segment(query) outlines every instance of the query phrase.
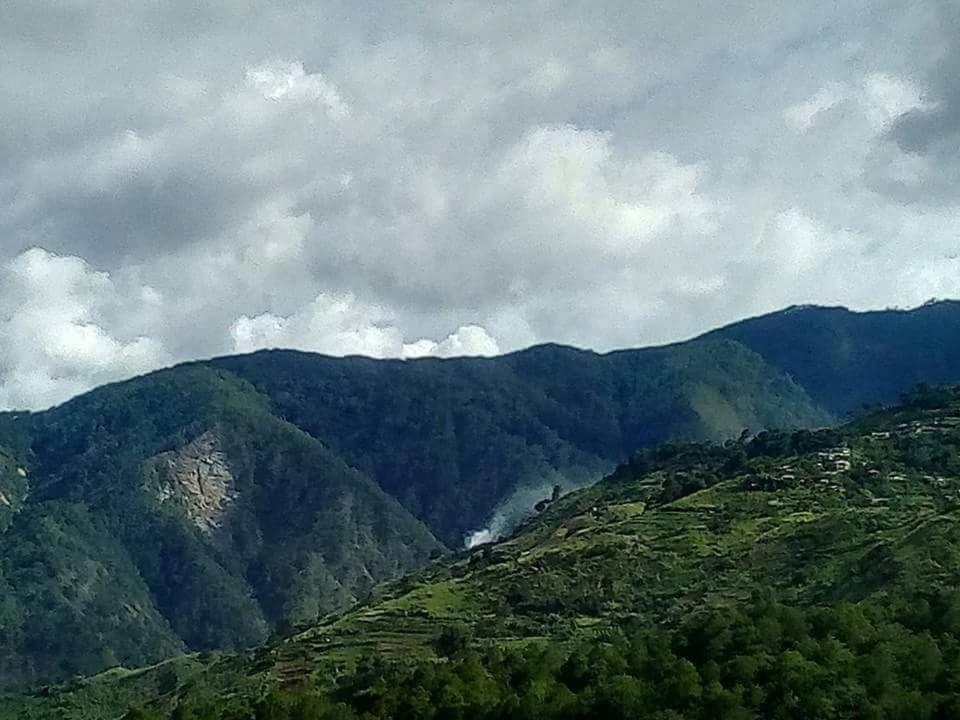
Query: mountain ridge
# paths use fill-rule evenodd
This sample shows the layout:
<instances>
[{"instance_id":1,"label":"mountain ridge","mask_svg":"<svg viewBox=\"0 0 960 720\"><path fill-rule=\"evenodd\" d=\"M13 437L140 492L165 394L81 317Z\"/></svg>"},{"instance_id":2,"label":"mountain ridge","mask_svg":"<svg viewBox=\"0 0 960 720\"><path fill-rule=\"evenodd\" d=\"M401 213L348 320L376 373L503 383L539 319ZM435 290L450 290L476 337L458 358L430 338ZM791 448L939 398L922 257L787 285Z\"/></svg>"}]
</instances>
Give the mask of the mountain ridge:
<instances>
[{"instance_id":1,"label":"mountain ridge","mask_svg":"<svg viewBox=\"0 0 960 720\"><path fill-rule=\"evenodd\" d=\"M41 720L59 711L80 719L116 715L135 702L165 714L178 707L204 718L262 717L268 707L280 718L431 717L431 705L468 716L517 717L510 695L518 692L548 717L569 717L545 700L620 708L633 703L666 713L663 717L719 717L710 698L724 697L725 717L853 717L866 704L875 708L869 716L934 718L960 695L955 678L960 537L960 389L927 388L910 395L903 405L879 411L835 429L763 432L728 443L671 443L639 451L602 482L560 498L508 539L482 549L459 552L382 587L367 602L303 628L250 653L180 659L144 671L118 671L30 697L12 698L0 717ZM642 677L637 695L583 696L588 672L614 674L615 689ZM468 695L420 694L436 672L447 686L474 679L481 687ZM550 691L531 689L520 680L540 668L557 674ZM314 715L285 715L308 693L318 693ZM676 681L662 667L682 671L685 693L669 694ZM607 665L616 652L632 652L630 664ZM574 717L619 716L598 710ZM288 703L276 688L293 692ZM659 646L648 667L643 660Z\"/></svg>"},{"instance_id":2,"label":"mountain ridge","mask_svg":"<svg viewBox=\"0 0 960 720\"><path fill-rule=\"evenodd\" d=\"M960 381L960 304L944 302L906 313L876 313L861 327L862 314L808 307L752 319L683 343L602 354L549 344L495 358L392 360L340 358L283 350L197 361L94 390L45 412L0 414L0 489L9 503L0 502L0 686L55 680L117 664L142 665L181 651L249 646L292 624L304 624L363 599L376 584L426 563L430 556L461 545L468 534L486 529L498 516L523 517L558 484L567 491L599 480L637 449L666 442L735 439L749 429L828 426L865 402L891 402L918 382ZM55 627L65 643L30 645ZM875 369L888 363L898 370L894 375ZM142 649L125 641L140 634Z\"/></svg>"}]
</instances>

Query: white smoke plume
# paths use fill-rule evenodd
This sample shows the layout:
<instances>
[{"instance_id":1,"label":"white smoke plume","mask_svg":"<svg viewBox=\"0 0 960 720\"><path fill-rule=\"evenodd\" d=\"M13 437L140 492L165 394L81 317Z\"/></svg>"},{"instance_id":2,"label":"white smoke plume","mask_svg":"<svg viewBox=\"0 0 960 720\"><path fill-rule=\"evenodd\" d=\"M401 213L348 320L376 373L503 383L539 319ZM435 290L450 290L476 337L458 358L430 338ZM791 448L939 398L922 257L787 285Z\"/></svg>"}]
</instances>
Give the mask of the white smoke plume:
<instances>
[{"instance_id":1,"label":"white smoke plume","mask_svg":"<svg viewBox=\"0 0 960 720\"><path fill-rule=\"evenodd\" d=\"M526 485L517 489L498 505L485 527L468 533L464 539L464 546L468 549L495 542L507 536L525 520L536 513L535 507L538 502L550 499L555 485L560 485L562 495L592 482L577 483L558 475L535 485Z\"/></svg>"}]
</instances>

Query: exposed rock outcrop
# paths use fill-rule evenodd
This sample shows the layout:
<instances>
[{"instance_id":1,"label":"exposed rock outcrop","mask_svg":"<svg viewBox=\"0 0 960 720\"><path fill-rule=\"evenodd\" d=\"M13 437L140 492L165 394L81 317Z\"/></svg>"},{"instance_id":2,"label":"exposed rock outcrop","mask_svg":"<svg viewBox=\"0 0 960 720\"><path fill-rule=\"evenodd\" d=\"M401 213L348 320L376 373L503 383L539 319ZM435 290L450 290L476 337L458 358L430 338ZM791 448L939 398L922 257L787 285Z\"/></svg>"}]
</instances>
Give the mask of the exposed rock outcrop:
<instances>
[{"instance_id":1,"label":"exposed rock outcrop","mask_svg":"<svg viewBox=\"0 0 960 720\"><path fill-rule=\"evenodd\" d=\"M188 519L204 532L211 533L222 525L224 517L236 497L234 478L216 432L210 430L179 450L163 453L148 460L145 465L146 485L160 504L172 503L181 508Z\"/></svg>"}]
</instances>

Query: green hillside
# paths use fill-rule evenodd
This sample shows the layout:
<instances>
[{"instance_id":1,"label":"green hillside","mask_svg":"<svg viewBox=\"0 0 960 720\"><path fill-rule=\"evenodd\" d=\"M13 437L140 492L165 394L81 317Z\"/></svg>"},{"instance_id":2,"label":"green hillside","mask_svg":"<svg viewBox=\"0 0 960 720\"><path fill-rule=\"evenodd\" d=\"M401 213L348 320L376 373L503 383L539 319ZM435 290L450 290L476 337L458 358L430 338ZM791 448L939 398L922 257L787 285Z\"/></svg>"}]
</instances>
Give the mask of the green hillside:
<instances>
[{"instance_id":1,"label":"green hillside","mask_svg":"<svg viewBox=\"0 0 960 720\"><path fill-rule=\"evenodd\" d=\"M248 647L262 642L277 630L309 622L364 598L376 583L422 565L446 545L456 547L518 488L582 485L599 479L628 448L668 437L727 437L746 426L815 425L826 420L799 388L770 370L754 353L723 340L600 363L594 354L551 347L504 359L395 363L283 353L269 353L184 366L100 389L44 413L8 416L0 432L15 449L0 454L0 582L4 592L0 661L0 688L63 679L117 665L140 665L191 650Z\"/></svg>"},{"instance_id":2,"label":"green hillside","mask_svg":"<svg viewBox=\"0 0 960 720\"><path fill-rule=\"evenodd\" d=\"M822 407L840 417L861 409L862 405L894 402L900 394L920 383L949 384L958 382L958 358L960 354L960 301L939 301L911 310L891 310L856 313L843 308L803 306L740 322L707 334L707 338L723 338L739 342L760 355L769 363L790 375Z\"/></svg>"},{"instance_id":3,"label":"green hillside","mask_svg":"<svg viewBox=\"0 0 960 720\"><path fill-rule=\"evenodd\" d=\"M547 487L557 482L570 487L599 479L636 448L673 439L722 439L737 435L745 428L822 426L833 417L813 404L804 390L743 346L723 339L604 356L560 346L542 346L499 358L407 361L378 361L361 358L330 358L287 351L271 351L213 361L247 380L272 399L279 414L322 441L376 481L453 548L460 545L467 532L482 527L500 502L522 486Z\"/></svg>"},{"instance_id":4,"label":"green hillside","mask_svg":"<svg viewBox=\"0 0 960 720\"><path fill-rule=\"evenodd\" d=\"M596 482L638 449L670 442L723 441L767 428L825 427L865 403L889 402L919 381L960 382L960 305L942 302L909 312L859 313L823 308L798 308L738 324L683 344L602 354L548 344L497 358L379 360L272 351L189 364L94 391L44 413L0 413L0 688L67 679L118 665L135 666L186 652L254 646L288 628L307 625L365 598L378 583L425 565L432 556L463 547L466 536L493 537L508 531L558 484L564 492ZM680 529L695 514L664 514L659 522ZM548 562L567 563L560 549L541 550ZM517 598L526 592L522 567L515 574ZM590 595L586 586L570 588L570 595Z\"/></svg>"},{"instance_id":5,"label":"green hillside","mask_svg":"<svg viewBox=\"0 0 960 720\"><path fill-rule=\"evenodd\" d=\"M135 700L167 713L179 704L202 715L243 718L271 686L318 696L311 717L430 717L454 700L443 696L439 684L460 686L463 717L526 717L520 706L536 698L535 688L520 681L523 672L540 685L540 704L528 707L546 717L595 717L602 702L610 702L610 717L634 717L623 707L673 709L657 717L948 717L960 692L955 672L960 658L960 390L922 390L905 404L834 430L761 433L747 442L665 444L636 454L603 482L559 499L507 541L447 558L378 590L373 599L246 656L230 655L204 662L185 659L144 673L107 676L70 686L51 695L8 702L23 717L47 717L58 706L68 717L109 716ZM291 717L295 696L273 698L279 717ZM681 672L684 689L664 683ZM422 701L419 709L408 706L418 692Z\"/></svg>"},{"instance_id":6,"label":"green hillside","mask_svg":"<svg viewBox=\"0 0 960 720\"><path fill-rule=\"evenodd\" d=\"M348 606L380 580L421 564L440 547L431 534L375 485L335 457L315 439L268 413L266 400L241 381L205 367L165 372L100 390L47 413L20 420L31 423L30 453L22 465L0 466L13 481L5 529L0 538L0 585L2 592L0 675L6 685L92 673L116 664L141 665L191 649L243 647L264 641L273 628Z\"/></svg>"},{"instance_id":7,"label":"green hillside","mask_svg":"<svg viewBox=\"0 0 960 720\"><path fill-rule=\"evenodd\" d=\"M451 560L387 587L380 601L356 608L289 641L279 654L305 648L335 657L367 645L383 651L429 641L446 622L470 622L479 637L512 641L543 636L569 638L616 627L628 619L671 623L702 607L747 600L758 586L773 590L782 601L803 605L857 602L896 588L953 586L960 577L960 394L951 393L949 404L926 410L918 397L912 406L875 415L839 430L762 433L748 443L664 445L639 453L601 484L566 496L507 541Z\"/></svg>"}]
</instances>

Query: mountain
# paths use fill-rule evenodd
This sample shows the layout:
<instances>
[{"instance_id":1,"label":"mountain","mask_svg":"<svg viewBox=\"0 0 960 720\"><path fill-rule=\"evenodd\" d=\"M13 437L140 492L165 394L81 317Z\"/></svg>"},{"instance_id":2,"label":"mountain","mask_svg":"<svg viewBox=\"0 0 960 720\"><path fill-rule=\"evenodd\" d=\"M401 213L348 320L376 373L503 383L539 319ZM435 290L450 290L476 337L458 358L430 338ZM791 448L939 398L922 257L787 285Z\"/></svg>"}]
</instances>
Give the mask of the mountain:
<instances>
[{"instance_id":1,"label":"mountain","mask_svg":"<svg viewBox=\"0 0 960 720\"><path fill-rule=\"evenodd\" d=\"M670 441L725 440L766 428L825 427L866 403L891 402L919 381L960 383L960 305L940 302L917 310L862 314L827 308L797 308L735 325L683 344L600 354L552 344L496 358L425 359L412 361L336 358L291 351L269 351L184 365L94 391L44 413L0 413L0 687L59 680L116 665L135 666L186 651L254 646L276 631L307 624L365 598L378 583L424 565L430 557L461 546L474 530L486 540L508 531L558 484L565 492L597 481L637 449Z\"/></svg>"},{"instance_id":2,"label":"mountain","mask_svg":"<svg viewBox=\"0 0 960 720\"><path fill-rule=\"evenodd\" d=\"M739 434L745 428L826 425L833 417L812 402L805 391L755 353L735 342L710 339L677 346L602 355L560 346L541 346L498 358L429 359L414 361L332 358L288 351L270 351L212 361L213 365L247 380L272 400L278 414L322 441L387 491L452 547L461 545L465 534L486 524L493 510L519 488L575 487L600 478L634 449L670 439L721 439Z\"/></svg>"},{"instance_id":3,"label":"mountain","mask_svg":"<svg viewBox=\"0 0 960 720\"><path fill-rule=\"evenodd\" d=\"M748 429L825 426L863 409L864 404L891 403L920 383L945 384L960 382L960 302L938 302L908 311L853 312L840 308L796 307L722 328L690 342L602 354L549 344L496 358L427 359L412 361L330 358L287 351L270 351L212 361L214 365L243 377L272 399L277 413L324 442L384 488L453 548L466 534L488 524L492 514L518 490L532 486L541 493L556 482L570 488L601 477L635 449L670 440L725 439Z\"/></svg>"},{"instance_id":4,"label":"mountain","mask_svg":"<svg viewBox=\"0 0 960 720\"><path fill-rule=\"evenodd\" d=\"M273 651L279 668L302 657L337 656L349 648L374 647L380 652L425 650L446 624L466 621L478 637L507 642L580 632L601 633L630 621L674 624L700 609L747 599L758 586L774 592L781 600L800 606L858 603L894 591L957 586L960 576L960 388L915 393L907 403L834 429L762 432L748 442L666 444L637 452L604 481L561 498L503 542L450 558L381 589L379 598L288 639Z\"/></svg>"},{"instance_id":5,"label":"mountain","mask_svg":"<svg viewBox=\"0 0 960 720\"><path fill-rule=\"evenodd\" d=\"M269 413L267 401L242 381L211 368L194 367L161 372L132 382L106 387L41 415L16 417L31 437L29 452L17 461L6 460L6 527L0 538L0 674L6 685L94 672L117 663L142 664L191 649L248 646L265 640L272 628L349 605L379 581L422 563L441 547L429 531L371 481L343 463L315 439Z\"/></svg>"},{"instance_id":6,"label":"mountain","mask_svg":"<svg viewBox=\"0 0 960 720\"><path fill-rule=\"evenodd\" d=\"M902 393L920 383L949 384L958 382L957 360L960 355L960 301L938 301L910 310L892 310L857 313L846 309L803 306L740 322L707 334L705 338L723 338L738 342L756 352L769 363L790 375L820 406L838 417L860 410L863 405L895 402Z\"/></svg>"},{"instance_id":7,"label":"mountain","mask_svg":"<svg viewBox=\"0 0 960 720\"><path fill-rule=\"evenodd\" d=\"M827 717L953 718L960 692L956 671L960 652L960 389L915 392L903 406L877 412L837 429L764 432L740 442L665 444L638 452L602 482L559 498L505 542L454 555L379 589L369 601L246 655L182 659L136 673L117 672L67 686L50 694L8 699L8 717L47 718L56 709L70 717L104 717L137 700L165 713L180 704L181 716L244 718L271 687L299 688L297 696L268 696L255 717L445 717L609 717L654 716L666 718ZM303 705L303 692L318 693L312 710Z\"/></svg>"}]
</instances>

